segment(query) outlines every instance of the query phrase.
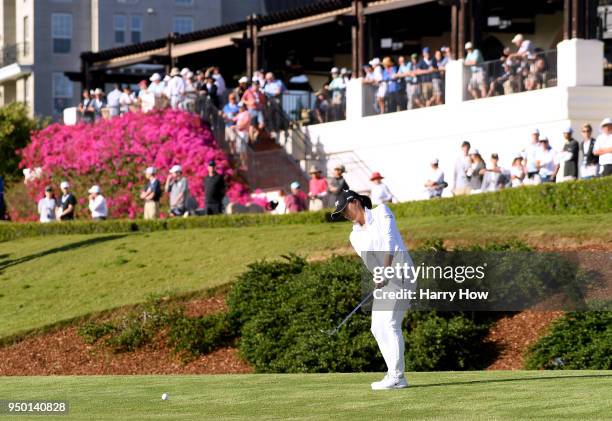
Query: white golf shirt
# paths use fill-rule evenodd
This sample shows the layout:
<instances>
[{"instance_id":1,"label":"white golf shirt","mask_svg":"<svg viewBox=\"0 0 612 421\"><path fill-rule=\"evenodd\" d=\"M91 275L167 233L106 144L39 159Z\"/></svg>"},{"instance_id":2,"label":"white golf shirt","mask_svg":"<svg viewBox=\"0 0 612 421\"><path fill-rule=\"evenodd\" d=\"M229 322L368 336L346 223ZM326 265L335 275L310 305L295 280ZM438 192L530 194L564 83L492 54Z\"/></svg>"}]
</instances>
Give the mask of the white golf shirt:
<instances>
[{"instance_id":1,"label":"white golf shirt","mask_svg":"<svg viewBox=\"0 0 612 421\"><path fill-rule=\"evenodd\" d=\"M557 155L554 150L551 148L547 150L540 149L540 150L536 155L536 160L540 160L540 167L539 172L540 176L551 176L554 172L555 168L558 163L558 159Z\"/></svg>"},{"instance_id":2,"label":"white golf shirt","mask_svg":"<svg viewBox=\"0 0 612 421\"><path fill-rule=\"evenodd\" d=\"M185 92L185 84L184 80L180 77L179 76L175 76L169 81L168 86L168 91L170 96L173 97L179 97L179 98L183 96Z\"/></svg>"},{"instance_id":3,"label":"white golf shirt","mask_svg":"<svg viewBox=\"0 0 612 421\"><path fill-rule=\"evenodd\" d=\"M597 138L593 150L596 151L601 148L607 148L612 147L612 135L608 135L601 133ZM599 164L600 166L612 164L612 153L608 153L599 155Z\"/></svg>"},{"instance_id":4,"label":"white golf shirt","mask_svg":"<svg viewBox=\"0 0 612 421\"><path fill-rule=\"evenodd\" d=\"M90 208L92 218L101 217L107 217L108 213L107 205L105 199L102 195L98 194L94 199L89 201L89 210Z\"/></svg>"},{"instance_id":5,"label":"white golf shirt","mask_svg":"<svg viewBox=\"0 0 612 421\"><path fill-rule=\"evenodd\" d=\"M55 220L55 213L56 203L55 199L46 197L41 199L38 203L38 212L40 216L40 222L45 223L50 222Z\"/></svg>"},{"instance_id":6,"label":"white golf shirt","mask_svg":"<svg viewBox=\"0 0 612 421\"><path fill-rule=\"evenodd\" d=\"M439 168L435 168L437 169L432 169L428 180L434 183L439 185L444 183L444 172ZM441 196L443 189L442 187L435 188L430 186L428 189L430 197L435 196Z\"/></svg>"}]
</instances>

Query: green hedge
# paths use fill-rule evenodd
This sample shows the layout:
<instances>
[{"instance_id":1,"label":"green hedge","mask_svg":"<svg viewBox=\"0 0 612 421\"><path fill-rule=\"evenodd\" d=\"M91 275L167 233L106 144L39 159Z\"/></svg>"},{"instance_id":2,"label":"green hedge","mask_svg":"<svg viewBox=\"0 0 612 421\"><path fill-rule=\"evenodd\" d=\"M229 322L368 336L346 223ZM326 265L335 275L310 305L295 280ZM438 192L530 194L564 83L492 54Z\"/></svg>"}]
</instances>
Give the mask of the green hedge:
<instances>
[{"instance_id":1,"label":"green hedge","mask_svg":"<svg viewBox=\"0 0 612 421\"><path fill-rule=\"evenodd\" d=\"M538 340L529 350L527 356L526 369L577 369L608 370L612 369L612 311L597 311L595 312L572 312L567 314L554 322L548 334Z\"/></svg>"},{"instance_id":2,"label":"green hedge","mask_svg":"<svg viewBox=\"0 0 612 421\"><path fill-rule=\"evenodd\" d=\"M593 214L612 212L612 177L598 179L507 189L499 192L423 201L415 201L392 205L393 210L398 218L411 217L458 215L506 215ZM175 229L199 228L234 227L265 225L322 223L329 221L329 211L321 211L284 215L254 214L226 215L206 217L179 218L153 221L135 220L113 220L100 222L80 221L47 224L31 223L0 223L0 241L43 235L66 234L117 233L140 231L146 232Z\"/></svg>"}]
</instances>

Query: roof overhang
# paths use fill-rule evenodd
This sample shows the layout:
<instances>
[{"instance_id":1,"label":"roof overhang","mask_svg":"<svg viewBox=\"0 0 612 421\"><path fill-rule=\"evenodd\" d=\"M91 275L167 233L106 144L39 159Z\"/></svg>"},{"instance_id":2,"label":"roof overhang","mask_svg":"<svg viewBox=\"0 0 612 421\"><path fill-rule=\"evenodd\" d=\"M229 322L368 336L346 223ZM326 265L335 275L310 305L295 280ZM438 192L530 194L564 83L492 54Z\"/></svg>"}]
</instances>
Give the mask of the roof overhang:
<instances>
[{"instance_id":1,"label":"roof overhang","mask_svg":"<svg viewBox=\"0 0 612 421\"><path fill-rule=\"evenodd\" d=\"M171 44L173 58L206 51L230 46L234 46L233 38L242 38L245 31L237 31L208 38L177 44Z\"/></svg>"},{"instance_id":2,"label":"roof overhang","mask_svg":"<svg viewBox=\"0 0 612 421\"><path fill-rule=\"evenodd\" d=\"M335 10L310 16L262 26L258 32L258 37L262 37L290 31L297 30L333 22L340 16L350 14L352 13L352 7L346 7Z\"/></svg>"},{"instance_id":3,"label":"roof overhang","mask_svg":"<svg viewBox=\"0 0 612 421\"><path fill-rule=\"evenodd\" d=\"M33 67L30 65L23 65L18 63L14 63L0 68L0 83L2 82L16 80L24 76L30 75L33 71Z\"/></svg>"},{"instance_id":4,"label":"roof overhang","mask_svg":"<svg viewBox=\"0 0 612 421\"><path fill-rule=\"evenodd\" d=\"M384 12L408 7L415 6L422 4L429 3L436 1L437 0L379 0L370 2L364 10L364 14L372 14Z\"/></svg>"}]
</instances>

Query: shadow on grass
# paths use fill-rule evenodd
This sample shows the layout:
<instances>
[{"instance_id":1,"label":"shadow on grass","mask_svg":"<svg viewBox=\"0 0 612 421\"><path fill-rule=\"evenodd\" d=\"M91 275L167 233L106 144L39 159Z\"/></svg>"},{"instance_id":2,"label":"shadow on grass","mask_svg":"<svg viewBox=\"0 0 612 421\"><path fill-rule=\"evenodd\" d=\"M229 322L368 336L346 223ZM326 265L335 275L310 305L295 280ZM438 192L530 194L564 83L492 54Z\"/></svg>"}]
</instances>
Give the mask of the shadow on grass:
<instances>
[{"instance_id":1,"label":"shadow on grass","mask_svg":"<svg viewBox=\"0 0 612 421\"><path fill-rule=\"evenodd\" d=\"M0 261L0 273L7 268L31 261L45 256L53 254L77 249L125 237L128 234L122 234L120 235L112 235L93 238L68 244L23 257L17 259Z\"/></svg>"},{"instance_id":2,"label":"shadow on grass","mask_svg":"<svg viewBox=\"0 0 612 421\"><path fill-rule=\"evenodd\" d=\"M534 377L512 378L498 379L476 380L470 381L450 382L412 385L407 389L416 388L422 388L444 386L468 385L477 384L500 383L525 381L548 380L573 379L609 378L612 378L612 374L608 374L598 375L594 374L588 375L582 375L553 376Z\"/></svg>"}]
</instances>

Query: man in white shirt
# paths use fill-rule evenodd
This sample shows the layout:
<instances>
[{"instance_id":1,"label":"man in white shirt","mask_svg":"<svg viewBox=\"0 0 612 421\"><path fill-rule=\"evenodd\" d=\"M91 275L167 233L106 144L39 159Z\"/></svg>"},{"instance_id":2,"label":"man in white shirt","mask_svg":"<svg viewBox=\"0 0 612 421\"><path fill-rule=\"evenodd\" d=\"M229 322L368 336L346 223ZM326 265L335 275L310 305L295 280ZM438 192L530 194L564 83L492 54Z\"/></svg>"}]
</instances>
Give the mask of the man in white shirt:
<instances>
[{"instance_id":1,"label":"man in white shirt","mask_svg":"<svg viewBox=\"0 0 612 421\"><path fill-rule=\"evenodd\" d=\"M555 182L556 177L559 167L559 161L557 155L554 150L550 147L549 142L547 137L544 137L539 140L540 145L540 149L536 156L536 164L538 168L538 173L542 183L551 182Z\"/></svg>"},{"instance_id":2,"label":"man in white shirt","mask_svg":"<svg viewBox=\"0 0 612 421\"><path fill-rule=\"evenodd\" d=\"M157 98L161 98L164 94L165 85L162 81L161 75L158 73L154 73L150 78L151 83L148 88L148 92L153 94Z\"/></svg>"},{"instance_id":3,"label":"man in white shirt","mask_svg":"<svg viewBox=\"0 0 612 421\"><path fill-rule=\"evenodd\" d=\"M439 167L439 160L436 158L431 161L431 171L430 175L425 184L429 194L429 199L441 197L443 190L446 186L444 179L444 173Z\"/></svg>"},{"instance_id":4,"label":"man in white shirt","mask_svg":"<svg viewBox=\"0 0 612 421\"><path fill-rule=\"evenodd\" d=\"M374 183L373 187L372 187L370 196L371 200L374 205L380 205L388 203L392 203L393 196L387 186L382 182L383 176L378 172L374 172L371 176L370 180Z\"/></svg>"},{"instance_id":5,"label":"man in white shirt","mask_svg":"<svg viewBox=\"0 0 612 421\"><path fill-rule=\"evenodd\" d=\"M607 176L612 175L612 118L606 118L600 123L601 133L597 138L593 150L593 154L599 156L600 176Z\"/></svg>"},{"instance_id":6,"label":"man in white shirt","mask_svg":"<svg viewBox=\"0 0 612 421\"><path fill-rule=\"evenodd\" d=\"M471 147L470 143L468 141L464 141L461 146L462 153L457 159L455 163L454 174L454 185L452 191L453 195L457 196L467 194L469 191L469 181L467 177L467 172L471 164L471 160L469 156L469 151Z\"/></svg>"},{"instance_id":7,"label":"man in white shirt","mask_svg":"<svg viewBox=\"0 0 612 421\"><path fill-rule=\"evenodd\" d=\"M108 107L110 117L114 117L120 115L120 100L122 93L119 89L118 84L115 84L112 91L107 95L107 109Z\"/></svg>"},{"instance_id":8,"label":"man in white shirt","mask_svg":"<svg viewBox=\"0 0 612 421\"><path fill-rule=\"evenodd\" d=\"M525 149L523 159L524 157L527 175L525 181L526 184L536 184L540 181L535 176L539 173L536 163L536 156L541 149L539 142L539 137L540 133L538 128L534 128L531 133L531 144Z\"/></svg>"},{"instance_id":9,"label":"man in white shirt","mask_svg":"<svg viewBox=\"0 0 612 421\"><path fill-rule=\"evenodd\" d=\"M41 199L38 203L38 212L40 216L40 223L46 223L55 221L56 201L53 194L53 190L51 186L47 186L45 189L45 197Z\"/></svg>"},{"instance_id":10,"label":"man in white shirt","mask_svg":"<svg viewBox=\"0 0 612 421\"><path fill-rule=\"evenodd\" d=\"M534 48L533 44L530 40L526 40L522 34L516 34L511 41L518 49L516 53L510 54L509 58L516 57L523 59L533 58Z\"/></svg>"},{"instance_id":11,"label":"man in white shirt","mask_svg":"<svg viewBox=\"0 0 612 421\"><path fill-rule=\"evenodd\" d=\"M93 221L97 221L102 220L106 220L108 215L108 210L105 198L101 194L101 188L97 185L93 185L89 190L89 207Z\"/></svg>"},{"instance_id":12,"label":"man in white shirt","mask_svg":"<svg viewBox=\"0 0 612 421\"><path fill-rule=\"evenodd\" d=\"M181 76L178 68L172 68L170 75L171 78L168 84L168 93L170 100L170 104L173 110L178 109L180 105L184 98L185 88L185 82Z\"/></svg>"}]
</instances>

